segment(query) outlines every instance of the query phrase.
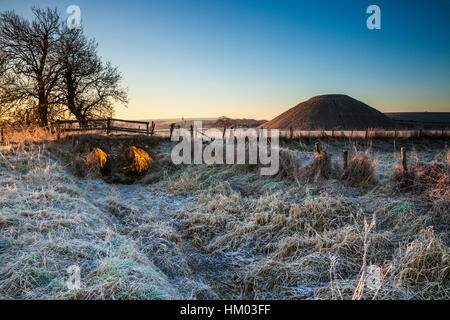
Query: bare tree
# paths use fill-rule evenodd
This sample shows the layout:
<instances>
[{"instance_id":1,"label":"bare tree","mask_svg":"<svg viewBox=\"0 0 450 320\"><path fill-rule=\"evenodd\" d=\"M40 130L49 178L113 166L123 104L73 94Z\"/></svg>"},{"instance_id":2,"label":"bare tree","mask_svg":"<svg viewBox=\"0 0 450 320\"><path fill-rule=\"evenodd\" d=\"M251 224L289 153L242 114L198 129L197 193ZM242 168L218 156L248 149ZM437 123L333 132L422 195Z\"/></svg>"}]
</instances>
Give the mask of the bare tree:
<instances>
[{"instance_id":1,"label":"bare tree","mask_svg":"<svg viewBox=\"0 0 450 320\"><path fill-rule=\"evenodd\" d=\"M97 53L97 43L93 40L88 40L84 35L82 29L69 30L61 23L59 15L56 9L41 9L33 8L34 20L30 22L11 11L0 13L0 114L13 113L16 118L21 118L25 123L36 122L45 127L50 120L68 113L74 116L81 124L85 124L87 119L95 117L111 116L114 111L113 102L128 103L127 90L121 86L122 75L117 68L108 63L103 63Z\"/></svg>"},{"instance_id":2,"label":"bare tree","mask_svg":"<svg viewBox=\"0 0 450 320\"><path fill-rule=\"evenodd\" d=\"M24 95L20 91L16 90L16 86L17 82L13 74L9 71L8 66L9 61L8 57L4 51L0 47L0 115L2 122L10 122L11 116L16 109L20 104L24 102Z\"/></svg>"},{"instance_id":3,"label":"bare tree","mask_svg":"<svg viewBox=\"0 0 450 320\"><path fill-rule=\"evenodd\" d=\"M120 83L122 79L122 75L117 68L112 66L109 62L103 64L97 53L97 43L93 40L89 40L84 36L82 28L75 30L65 30L58 47L58 58L61 64L62 70L62 76L58 84L58 91L61 103L67 106L69 110L82 125L86 125L86 120L90 118L112 116L114 111L113 103L118 102L126 104L128 100L126 89L121 87Z\"/></svg>"},{"instance_id":4,"label":"bare tree","mask_svg":"<svg viewBox=\"0 0 450 320\"><path fill-rule=\"evenodd\" d=\"M13 81L8 81L9 89L13 94L7 99L21 99L29 102L30 112L36 116L39 125L46 126L52 113L54 105L54 94L60 68L56 53L56 46L60 37L60 18L56 9L43 9L33 8L34 20L30 22L11 11L0 14L0 46L7 59L8 68L14 77Z\"/></svg>"}]
</instances>

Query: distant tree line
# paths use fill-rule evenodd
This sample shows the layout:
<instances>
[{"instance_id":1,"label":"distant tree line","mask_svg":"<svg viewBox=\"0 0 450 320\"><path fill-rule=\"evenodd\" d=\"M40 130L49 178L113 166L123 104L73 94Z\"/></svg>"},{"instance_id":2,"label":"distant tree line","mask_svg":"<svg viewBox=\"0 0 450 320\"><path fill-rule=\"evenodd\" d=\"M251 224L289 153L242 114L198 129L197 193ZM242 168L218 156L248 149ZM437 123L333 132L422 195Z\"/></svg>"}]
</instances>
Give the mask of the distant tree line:
<instances>
[{"instance_id":1,"label":"distant tree line","mask_svg":"<svg viewBox=\"0 0 450 320\"><path fill-rule=\"evenodd\" d=\"M112 116L114 112L114 103L126 104L128 100L127 91L121 84L122 76L118 69L109 62L103 62L97 51L97 42L86 37L82 29L68 29L56 9L45 9L33 8L34 17L32 21L22 18L13 11L0 13L0 117L5 121L46 126L55 119L68 118L76 118L83 126L89 118Z\"/></svg>"}]
</instances>

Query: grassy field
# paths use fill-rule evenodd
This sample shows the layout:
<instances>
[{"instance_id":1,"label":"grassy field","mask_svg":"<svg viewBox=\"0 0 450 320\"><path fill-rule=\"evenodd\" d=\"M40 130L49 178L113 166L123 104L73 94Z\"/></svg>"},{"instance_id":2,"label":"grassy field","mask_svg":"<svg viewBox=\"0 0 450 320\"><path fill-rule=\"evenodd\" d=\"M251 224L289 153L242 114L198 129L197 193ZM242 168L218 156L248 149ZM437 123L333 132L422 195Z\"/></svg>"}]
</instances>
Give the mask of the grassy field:
<instances>
[{"instance_id":1,"label":"grassy field","mask_svg":"<svg viewBox=\"0 0 450 320\"><path fill-rule=\"evenodd\" d=\"M69 137L58 141L46 132L37 130L9 135L0 149L0 298L75 299L377 299L448 299L450 295L450 171L450 154L446 139L417 139L403 140L297 139L281 141L280 172L276 177L262 177L255 166L239 165L172 165L169 158L171 142L158 138L88 136L75 141ZM95 145L113 154L129 144L139 144L149 152L154 161L149 172L132 183L115 178L104 181L95 166L83 165L79 154L86 145ZM81 289L69 291L67 268L73 265L81 267ZM403 175L398 166L400 146L407 148L409 172ZM345 171L342 166L342 149L349 150L349 164ZM317 141L325 152L317 156L313 151Z\"/></svg>"}]
</instances>

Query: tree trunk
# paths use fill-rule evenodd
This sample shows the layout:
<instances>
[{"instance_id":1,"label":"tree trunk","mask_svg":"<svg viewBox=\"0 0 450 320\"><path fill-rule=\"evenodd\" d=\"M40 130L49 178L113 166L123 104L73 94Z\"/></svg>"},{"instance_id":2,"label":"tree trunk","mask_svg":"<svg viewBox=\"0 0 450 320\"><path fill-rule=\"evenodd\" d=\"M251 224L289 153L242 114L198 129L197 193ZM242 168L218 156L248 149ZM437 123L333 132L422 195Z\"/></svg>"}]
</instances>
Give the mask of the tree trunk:
<instances>
[{"instance_id":1,"label":"tree trunk","mask_svg":"<svg viewBox=\"0 0 450 320\"><path fill-rule=\"evenodd\" d=\"M39 126L44 127L48 125L48 102L43 89L39 88L38 103L38 110Z\"/></svg>"},{"instance_id":2,"label":"tree trunk","mask_svg":"<svg viewBox=\"0 0 450 320\"><path fill-rule=\"evenodd\" d=\"M67 106L70 112L75 116L79 123L80 127L87 127L88 125L86 117L81 111L82 107L76 104L75 100L76 96L76 90L73 78L73 74L71 69L68 69L65 74L67 90L66 94ZM69 65L68 61L66 64Z\"/></svg>"},{"instance_id":3,"label":"tree trunk","mask_svg":"<svg viewBox=\"0 0 450 320\"><path fill-rule=\"evenodd\" d=\"M87 127L88 125L88 123L85 115L84 115L80 112L74 112L74 114L79 123L80 127Z\"/></svg>"},{"instance_id":4,"label":"tree trunk","mask_svg":"<svg viewBox=\"0 0 450 320\"><path fill-rule=\"evenodd\" d=\"M45 88L44 73L44 67L47 61L48 43L48 35L45 35L42 44L42 56L40 60L40 65L39 69L36 73L37 84L38 88L38 110L39 126L43 127L48 125L48 100L46 94Z\"/></svg>"}]
</instances>

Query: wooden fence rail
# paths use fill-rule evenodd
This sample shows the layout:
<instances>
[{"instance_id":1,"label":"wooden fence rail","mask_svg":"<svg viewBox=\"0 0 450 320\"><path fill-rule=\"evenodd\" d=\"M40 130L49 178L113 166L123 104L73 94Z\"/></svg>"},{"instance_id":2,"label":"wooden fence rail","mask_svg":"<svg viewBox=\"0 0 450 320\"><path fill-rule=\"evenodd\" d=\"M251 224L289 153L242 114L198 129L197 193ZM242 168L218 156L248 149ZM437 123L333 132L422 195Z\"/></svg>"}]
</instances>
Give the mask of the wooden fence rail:
<instances>
[{"instance_id":1,"label":"wooden fence rail","mask_svg":"<svg viewBox=\"0 0 450 320\"><path fill-rule=\"evenodd\" d=\"M368 139L377 138L407 138L418 137L416 138L425 137L450 137L450 130L440 129L434 129L424 130L420 129L414 130L401 129L393 130L370 129L366 130L306 130L280 129L280 137L289 139L296 138L323 138L332 137L337 138L341 137L350 138Z\"/></svg>"},{"instance_id":2,"label":"wooden fence rail","mask_svg":"<svg viewBox=\"0 0 450 320\"><path fill-rule=\"evenodd\" d=\"M99 119L90 119L80 124L79 120L58 120L52 123L49 128L60 137L61 133L69 132L98 131L106 132L108 135L115 131L118 132L127 132L136 134L155 135L170 137L175 129L175 122L166 128L155 129L155 122L127 120L112 118L101 118ZM354 130L298 130L290 128L279 130L280 137L286 139L313 138L326 138L330 137L335 138L366 139L389 138L397 139L408 138L433 137L440 137L445 138L450 137L450 129L427 129L407 130L409 129L385 130L380 129ZM7 135L7 129L0 128L0 143L4 143ZM225 138L229 135L225 127L218 137L213 136L210 138ZM237 131L233 131L233 135L237 137L239 135ZM192 133L193 128L185 128ZM271 136L270 129L267 137ZM123 127L120 123L126 124ZM248 128L243 128L245 132ZM128 125L133 123L134 126ZM141 128L142 124L145 127ZM202 130L207 130L207 127Z\"/></svg>"},{"instance_id":3,"label":"wooden fence rail","mask_svg":"<svg viewBox=\"0 0 450 320\"><path fill-rule=\"evenodd\" d=\"M51 124L55 127L57 133L59 138L61 132L69 132L92 131L105 131L109 135L113 131L136 133L150 135L154 135L155 131L155 124L153 121L151 122L127 120L112 118L105 118L103 119L90 119L85 121L71 120L58 120ZM138 127L130 127L113 125L119 122L138 125ZM141 129L139 125L145 125L145 129ZM78 127L73 127L74 123Z\"/></svg>"}]
</instances>

